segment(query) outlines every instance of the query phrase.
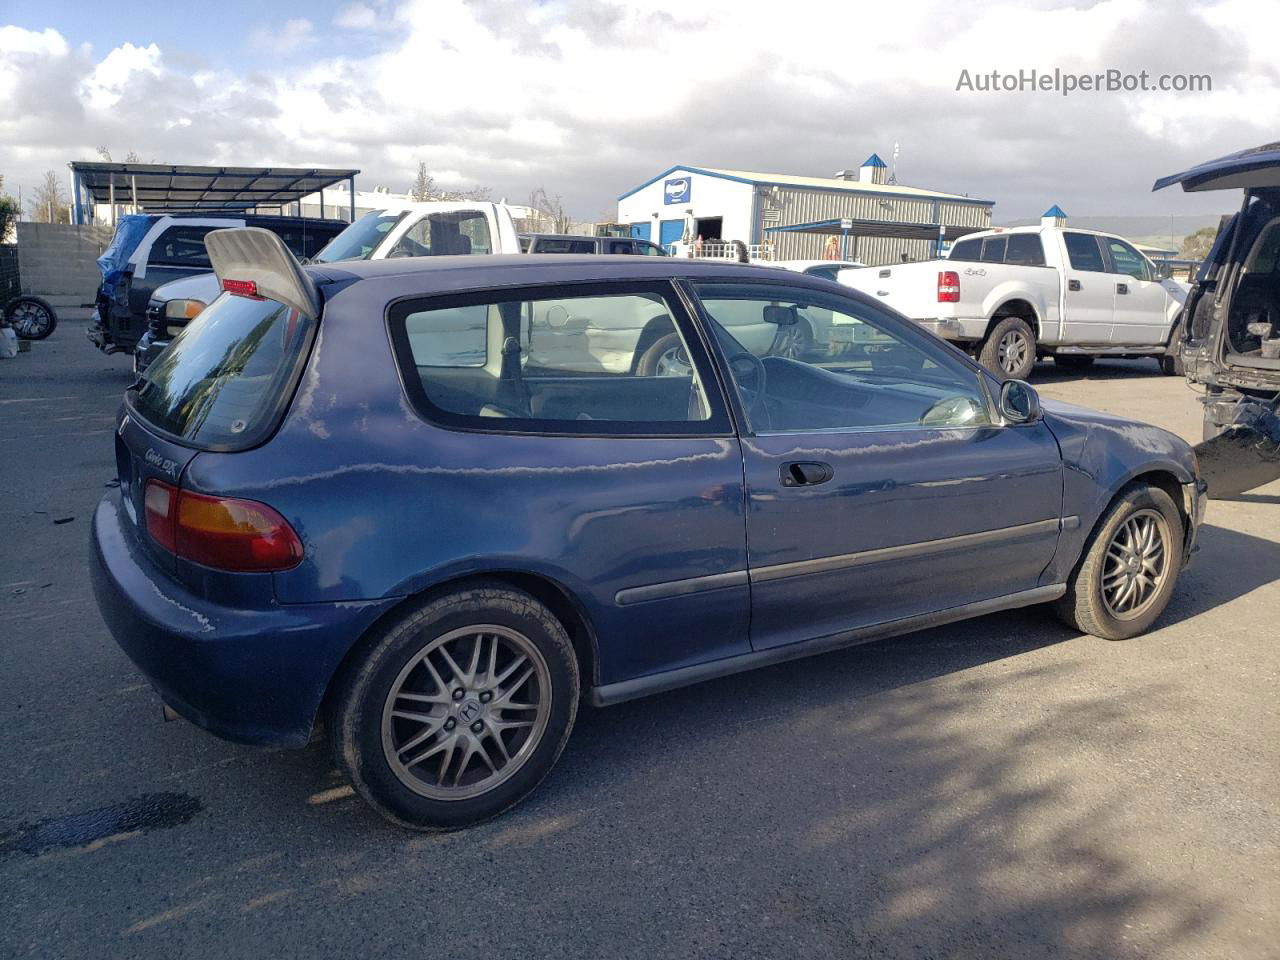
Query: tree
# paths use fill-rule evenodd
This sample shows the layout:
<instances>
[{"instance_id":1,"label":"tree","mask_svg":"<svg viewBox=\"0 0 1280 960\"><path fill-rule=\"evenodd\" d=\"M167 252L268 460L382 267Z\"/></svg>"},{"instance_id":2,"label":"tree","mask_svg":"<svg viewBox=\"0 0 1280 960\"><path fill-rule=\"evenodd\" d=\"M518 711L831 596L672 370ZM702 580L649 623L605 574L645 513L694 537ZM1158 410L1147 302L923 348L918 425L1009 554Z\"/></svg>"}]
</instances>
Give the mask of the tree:
<instances>
[{"instance_id":1,"label":"tree","mask_svg":"<svg viewBox=\"0 0 1280 960\"><path fill-rule=\"evenodd\" d=\"M435 199L435 186L434 177L429 174L425 162L419 161L417 173L413 186L410 191L410 199L416 202L424 202Z\"/></svg>"},{"instance_id":2,"label":"tree","mask_svg":"<svg viewBox=\"0 0 1280 960\"><path fill-rule=\"evenodd\" d=\"M562 234L571 232L573 225L573 219L565 209L562 198L559 194L550 195L544 187L539 187L531 193L528 206L537 211L541 219L549 224L549 232Z\"/></svg>"},{"instance_id":3,"label":"tree","mask_svg":"<svg viewBox=\"0 0 1280 960\"><path fill-rule=\"evenodd\" d=\"M479 186L456 190L447 190L437 186L433 176L428 171L425 162L420 161L414 183L410 191L410 199L416 202L439 201L487 200L491 194L491 188Z\"/></svg>"},{"instance_id":4,"label":"tree","mask_svg":"<svg viewBox=\"0 0 1280 960\"><path fill-rule=\"evenodd\" d=\"M105 145L96 147L96 151L103 162L112 162L112 157L109 148ZM133 150L129 150L126 154L124 162L129 163L142 163L141 157Z\"/></svg>"},{"instance_id":5,"label":"tree","mask_svg":"<svg viewBox=\"0 0 1280 960\"><path fill-rule=\"evenodd\" d=\"M12 197L6 194L3 189L4 179L0 174L0 243L11 242L10 233L13 229L13 224L19 219L20 211L18 202Z\"/></svg>"},{"instance_id":6,"label":"tree","mask_svg":"<svg viewBox=\"0 0 1280 960\"><path fill-rule=\"evenodd\" d=\"M34 222L51 223L69 223L70 205L54 170L48 170L37 187L29 207L31 218Z\"/></svg>"},{"instance_id":7,"label":"tree","mask_svg":"<svg viewBox=\"0 0 1280 960\"><path fill-rule=\"evenodd\" d=\"M1202 228L1183 238L1179 251L1180 256L1189 259L1202 260L1208 255L1218 232L1217 228L1211 226Z\"/></svg>"}]
</instances>

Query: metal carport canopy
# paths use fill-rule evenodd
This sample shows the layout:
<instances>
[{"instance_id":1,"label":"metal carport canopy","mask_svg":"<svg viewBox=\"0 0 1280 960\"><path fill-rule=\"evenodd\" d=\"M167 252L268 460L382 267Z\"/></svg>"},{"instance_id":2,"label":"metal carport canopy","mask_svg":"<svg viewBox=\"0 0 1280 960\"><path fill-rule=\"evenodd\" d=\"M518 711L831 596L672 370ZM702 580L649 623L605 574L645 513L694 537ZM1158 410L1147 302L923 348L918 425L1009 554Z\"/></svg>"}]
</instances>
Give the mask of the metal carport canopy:
<instances>
[{"instance_id":1,"label":"metal carport canopy","mask_svg":"<svg viewBox=\"0 0 1280 960\"><path fill-rule=\"evenodd\" d=\"M913 240L938 240L951 241L972 233L982 232L991 228L868 219L837 218L806 223L765 227L765 233L790 232L835 235L868 236Z\"/></svg>"},{"instance_id":2,"label":"metal carport canopy","mask_svg":"<svg viewBox=\"0 0 1280 960\"><path fill-rule=\"evenodd\" d=\"M356 169L261 167L235 167L77 161L69 164L72 175L72 199L77 223L83 222L82 197L86 192L92 203L133 205L148 212L244 211L259 206L282 206L347 180L354 214L354 178L360 171Z\"/></svg>"}]
</instances>

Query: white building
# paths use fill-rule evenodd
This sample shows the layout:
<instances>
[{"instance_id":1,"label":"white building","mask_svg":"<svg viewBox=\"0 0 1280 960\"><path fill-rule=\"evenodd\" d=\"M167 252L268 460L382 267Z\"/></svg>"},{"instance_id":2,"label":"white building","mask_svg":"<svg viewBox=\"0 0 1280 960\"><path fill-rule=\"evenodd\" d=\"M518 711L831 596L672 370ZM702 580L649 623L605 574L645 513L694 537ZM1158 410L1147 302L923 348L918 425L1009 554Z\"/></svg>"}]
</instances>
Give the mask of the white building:
<instances>
[{"instance_id":1,"label":"white building","mask_svg":"<svg viewBox=\"0 0 1280 960\"><path fill-rule=\"evenodd\" d=\"M750 247L752 255L780 259L818 259L831 250L833 236L839 258L860 260L871 265L930 258L936 254L939 242L991 226L992 201L886 182L887 167L875 153L856 170L843 170L827 178L681 165L673 166L618 197L618 222L630 224L631 234L669 247L682 241L741 241Z\"/></svg>"}]
</instances>

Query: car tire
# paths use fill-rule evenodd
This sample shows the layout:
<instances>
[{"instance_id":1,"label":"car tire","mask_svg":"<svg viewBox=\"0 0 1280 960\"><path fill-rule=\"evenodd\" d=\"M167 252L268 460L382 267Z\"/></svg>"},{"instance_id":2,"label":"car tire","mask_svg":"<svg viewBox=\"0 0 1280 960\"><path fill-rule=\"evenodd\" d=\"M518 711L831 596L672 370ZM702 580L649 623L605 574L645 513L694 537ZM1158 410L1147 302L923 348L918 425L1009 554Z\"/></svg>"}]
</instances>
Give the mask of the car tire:
<instances>
[{"instance_id":1,"label":"car tire","mask_svg":"<svg viewBox=\"0 0 1280 960\"><path fill-rule=\"evenodd\" d=\"M1068 355L1054 355L1054 364L1066 372L1076 372L1085 370L1091 367L1095 361L1095 357L1087 355Z\"/></svg>"},{"instance_id":2,"label":"car tire","mask_svg":"<svg viewBox=\"0 0 1280 960\"><path fill-rule=\"evenodd\" d=\"M1165 376L1176 376L1180 377L1185 375L1185 368L1181 353L1181 323L1179 322L1173 325L1168 343L1168 348L1172 349L1172 353L1167 353L1159 357L1160 369Z\"/></svg>"},{"instance_id":3,"label":"car tire","mask_svg":"<svg viewBox=\"0 0 1280 960\"><path fill-rule=\"evenodd\" d=\"M673 375L681 363L691 369L690 362L682 340L678 333L673 332L660 337L649 346L641 357L637 367L637 375L645 377Z\"/></svg>"},{"instance_id":4,"label":"car tire","mask_svg":"<svg viewBox=\"0 0 1280 960\"><path fill-rule=\"evenodd\" d=\"M1068 625L1092 635L1111 640L1125 640L1146 632L1169 604L1181 567L1184 538L1183 519L1172 498L1160 487L1134 483L1119 493L1100 519L1068 581L1066 594L1055 603L1055 613ZM1146 529L1155 531L1150 542L1144 540ZM1160 553L1156 554L1152 545L1158 537Z\"/></svg>"},{"instance_id":5,"label":"car tire","mask_svg":"<svg viewBox=\"0 0 1280 960\"><path fill-rule=\"evenodd\" d=\"M779 328L781 332L775 355L794 360L802 361L811 356L814 350L815 342L814 334L806 321L802 320L793 326Z\"/></svg>"},{"instance_id":6,"label":"car tire","mask_svg":"<svg viewBox=\"0 0 1280 960\"><path fill-rule=\"evenodd\" d=\"M527 594L498 583L482 583L426 599L379 628L367 637L338 680L330 720L330 734L336 761L359 795L387 820L410 829L430 831L461 829L495 817L526 798L552 770L571 733L579 701L579 673L573 645L564 627L546 607Z\"/></svg>"},{"instance_id":7,"label":"car tire","mask_svg":"<svg viewBox=\"0 0 1280 960\"><path fill-rule=\"evenodd\" d=\"M22 295L9 302L5 307L4 320L12 327L19 338L27 340L43 340L53 333L57 325L57 317L53 307L46 301L39 297L28 295Z\"/></svg>"},{"instance_id":8,"label":"car tire","mask_svg":"<svg viewBox=\"0 0 1280 960\"><path fill-rule=\"evenodd\" d=\"M1026 380L1030 375L1036 362L1036 341L1034 331L1022 317L1008 316L997 321L978 350L977 358L980 363L1003 380L1014 379Z\"/></svg>"}]
</instances>

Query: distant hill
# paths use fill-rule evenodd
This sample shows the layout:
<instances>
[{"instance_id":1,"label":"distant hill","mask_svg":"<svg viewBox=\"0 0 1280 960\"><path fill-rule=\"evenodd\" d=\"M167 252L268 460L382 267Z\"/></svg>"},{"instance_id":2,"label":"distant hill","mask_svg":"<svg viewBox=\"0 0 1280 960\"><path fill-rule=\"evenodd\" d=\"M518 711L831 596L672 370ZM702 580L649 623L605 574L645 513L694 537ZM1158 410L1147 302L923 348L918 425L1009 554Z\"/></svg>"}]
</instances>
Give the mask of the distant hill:
<instances>
[{"instance_id":1,"label":"distant hill","mask_svg":"<svg viewBox=\"0 0 1280 960\"><path fill-rule=\"evenodd\" d=\"M1203 215L1153 216L1145 215L1123 216L1070 216L1067 221L1068 226L1073 226L1116 234L1141 244L1176 249L1184 237L1204 227L1217 227L1220 219L1219 214ZM1040 218L1022 218L998 222L997 226L1016 226L1036 224Z\"/></svg>"}]
</instances>

